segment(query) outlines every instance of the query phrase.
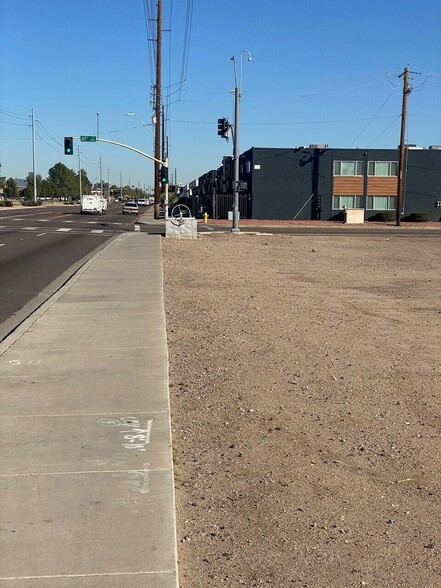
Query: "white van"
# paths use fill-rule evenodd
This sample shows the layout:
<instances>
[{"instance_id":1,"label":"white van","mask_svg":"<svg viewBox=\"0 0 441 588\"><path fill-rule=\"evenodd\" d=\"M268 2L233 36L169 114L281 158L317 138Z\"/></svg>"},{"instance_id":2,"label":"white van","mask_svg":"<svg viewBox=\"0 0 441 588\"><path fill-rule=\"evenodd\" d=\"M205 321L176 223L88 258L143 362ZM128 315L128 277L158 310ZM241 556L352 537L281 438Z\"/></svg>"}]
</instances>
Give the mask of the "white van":
<instances>
[{"instance_id":1,"label":"white van","mask_svg":"<svg viewBox=\"0 0 441 588\"><path fill-rule=\"evenodd\" d=\"M80 213L82 214L86 213L93 214L106 214L107 210L107 200L103 196L97 195L83 195L81 199L81 206Z\"/></svg>"}]
</instances>

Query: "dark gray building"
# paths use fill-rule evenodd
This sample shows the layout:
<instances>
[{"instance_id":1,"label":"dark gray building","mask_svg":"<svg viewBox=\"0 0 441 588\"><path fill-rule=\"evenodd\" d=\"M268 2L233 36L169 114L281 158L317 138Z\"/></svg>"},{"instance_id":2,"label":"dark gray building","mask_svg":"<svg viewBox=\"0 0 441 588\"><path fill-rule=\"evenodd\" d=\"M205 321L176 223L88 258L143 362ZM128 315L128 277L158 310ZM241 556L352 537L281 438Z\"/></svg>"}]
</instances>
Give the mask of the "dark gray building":
<instances>
[{"instance_id":1,"label":"dark gray building","mask_svg":"<svg viewBox=\"0 0 441 588\"><path fill-rule=\"evenodd\" d=\"M343 209L363 209L365 219L373 218L379 213L395 211L398 179L398 149L336 149L323 145L312 145L308 147L285 148L252 148L240 155L240 180L246 182L246 191L240 195L239 209L242 218L285 220L327 220L341 217ZM441 147L422 149L408 146L405 152L403 205L401 213L403 219L414 213L426 213L430 221L441 221ZM181 198L198 215L206 211L210 217L225 218L232 207L232 184L230 158L225 158L222 167L205 174L182 191ZM193 206L196 198L197 209Z\"/></svg>"}]
</instances>

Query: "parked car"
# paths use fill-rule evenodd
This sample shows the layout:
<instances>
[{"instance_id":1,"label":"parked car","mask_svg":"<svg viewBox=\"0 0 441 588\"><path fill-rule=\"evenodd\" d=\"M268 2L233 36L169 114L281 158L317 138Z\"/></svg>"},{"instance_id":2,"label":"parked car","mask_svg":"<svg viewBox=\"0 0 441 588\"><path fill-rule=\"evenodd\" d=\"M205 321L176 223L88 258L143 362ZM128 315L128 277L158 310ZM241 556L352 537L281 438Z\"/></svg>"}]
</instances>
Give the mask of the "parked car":
<instances>
[{"instance_id":1,"label":"parked car","mask_svg":"<svg viewBox=\"0 0 441 588\"><path fill-rule=\"evenodd\" d=\"M135 202L127 202L123 204L122 213L125 214L139 214L139 208L137 203Z\"/></svg>"}]
</instances>

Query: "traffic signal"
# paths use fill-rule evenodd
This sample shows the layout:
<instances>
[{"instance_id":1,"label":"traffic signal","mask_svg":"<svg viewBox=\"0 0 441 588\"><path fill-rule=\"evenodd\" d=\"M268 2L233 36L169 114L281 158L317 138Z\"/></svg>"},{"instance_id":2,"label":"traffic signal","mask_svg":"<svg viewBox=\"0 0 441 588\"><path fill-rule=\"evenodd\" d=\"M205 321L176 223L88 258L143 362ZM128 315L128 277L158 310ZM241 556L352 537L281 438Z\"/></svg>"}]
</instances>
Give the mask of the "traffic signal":
<instances>
[{"instance_id":1,"label":"traffic signal","mask_svg":"<svg viewBox=\"0 0 441 588\"><path fill-rule=\"evenodd\" d=\"M218 120L218 135L224 138L228 139L229 137L229 126L228 119L226 118L221 118L219 119Z\"/></svg>"},{"instance_id":2,"label":"traffic signal","mask_svg":"<svg viewBox=\"0 0 441 588\"><path fill-rule=\"evenodd\" d=\"M73 138L71 137L64 137L64 151L65 155L73 155Z\"/></svg>"},{"instance_id":3,"label":"traffic signal","mask_svg":"<svg viewBox=\"0 0 441 588\"><path fill-rule=\"evenodd\" d=\"M168 182L168 167L167 167L164 165L162 165L160 169L160 183L163 184L167 184Z\"/></svg>"}]
</instances>

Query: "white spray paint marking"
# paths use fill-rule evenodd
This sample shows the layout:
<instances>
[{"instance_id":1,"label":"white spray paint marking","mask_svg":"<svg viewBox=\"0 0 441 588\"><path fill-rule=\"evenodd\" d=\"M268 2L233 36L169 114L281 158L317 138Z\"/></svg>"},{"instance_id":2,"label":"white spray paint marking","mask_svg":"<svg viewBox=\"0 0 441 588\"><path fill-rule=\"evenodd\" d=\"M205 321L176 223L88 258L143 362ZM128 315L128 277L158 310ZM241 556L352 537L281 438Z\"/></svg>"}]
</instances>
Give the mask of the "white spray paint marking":
<instances>
[{"instance_id":1,"label":"white spray paint marking","mask_svg":"<svg viewBox=\"0 0 441 588\"><path fill-rule=\"evenodd\" d=\"M26 362L23 362L19 360L11 360L10 359L9 364L13 366L24 365L39 365L41 364L41 360L30 360Z\"/></svg>"},{"instance_id":2,"label":"white spray paint marking","mask_svg":"<svg viewBox=\"0 0 441 588\"><path fill-rule=\"evenodd\" d=\"M119 433L124 435L123 439L127 442L121 445L126 449L136 449L140 451L146 451L146 445L148 445L150 441L151 429L152 429L153 419L149 419L146 421L146 425L144 429L140 428L141 425L139 420L134 417L123 417L119 419L99 419L98 424L106 426L124 426L127 430L120 430Z\"/></svg>"},{"instance_id":3,"label":"white spray paint marking","mask_svg":"<svg viewBox=\"0 0 441 588\"><path fill-rule=\"evenodd\" d=\"M132 491L137 492L144 494L148 493L149 489L149 475L150 471L149 467L150 463L146 463L143 470L131 470L130 475L131 480L129 480L128 484L131 488Z\"/></svg>"}]
</instances>

